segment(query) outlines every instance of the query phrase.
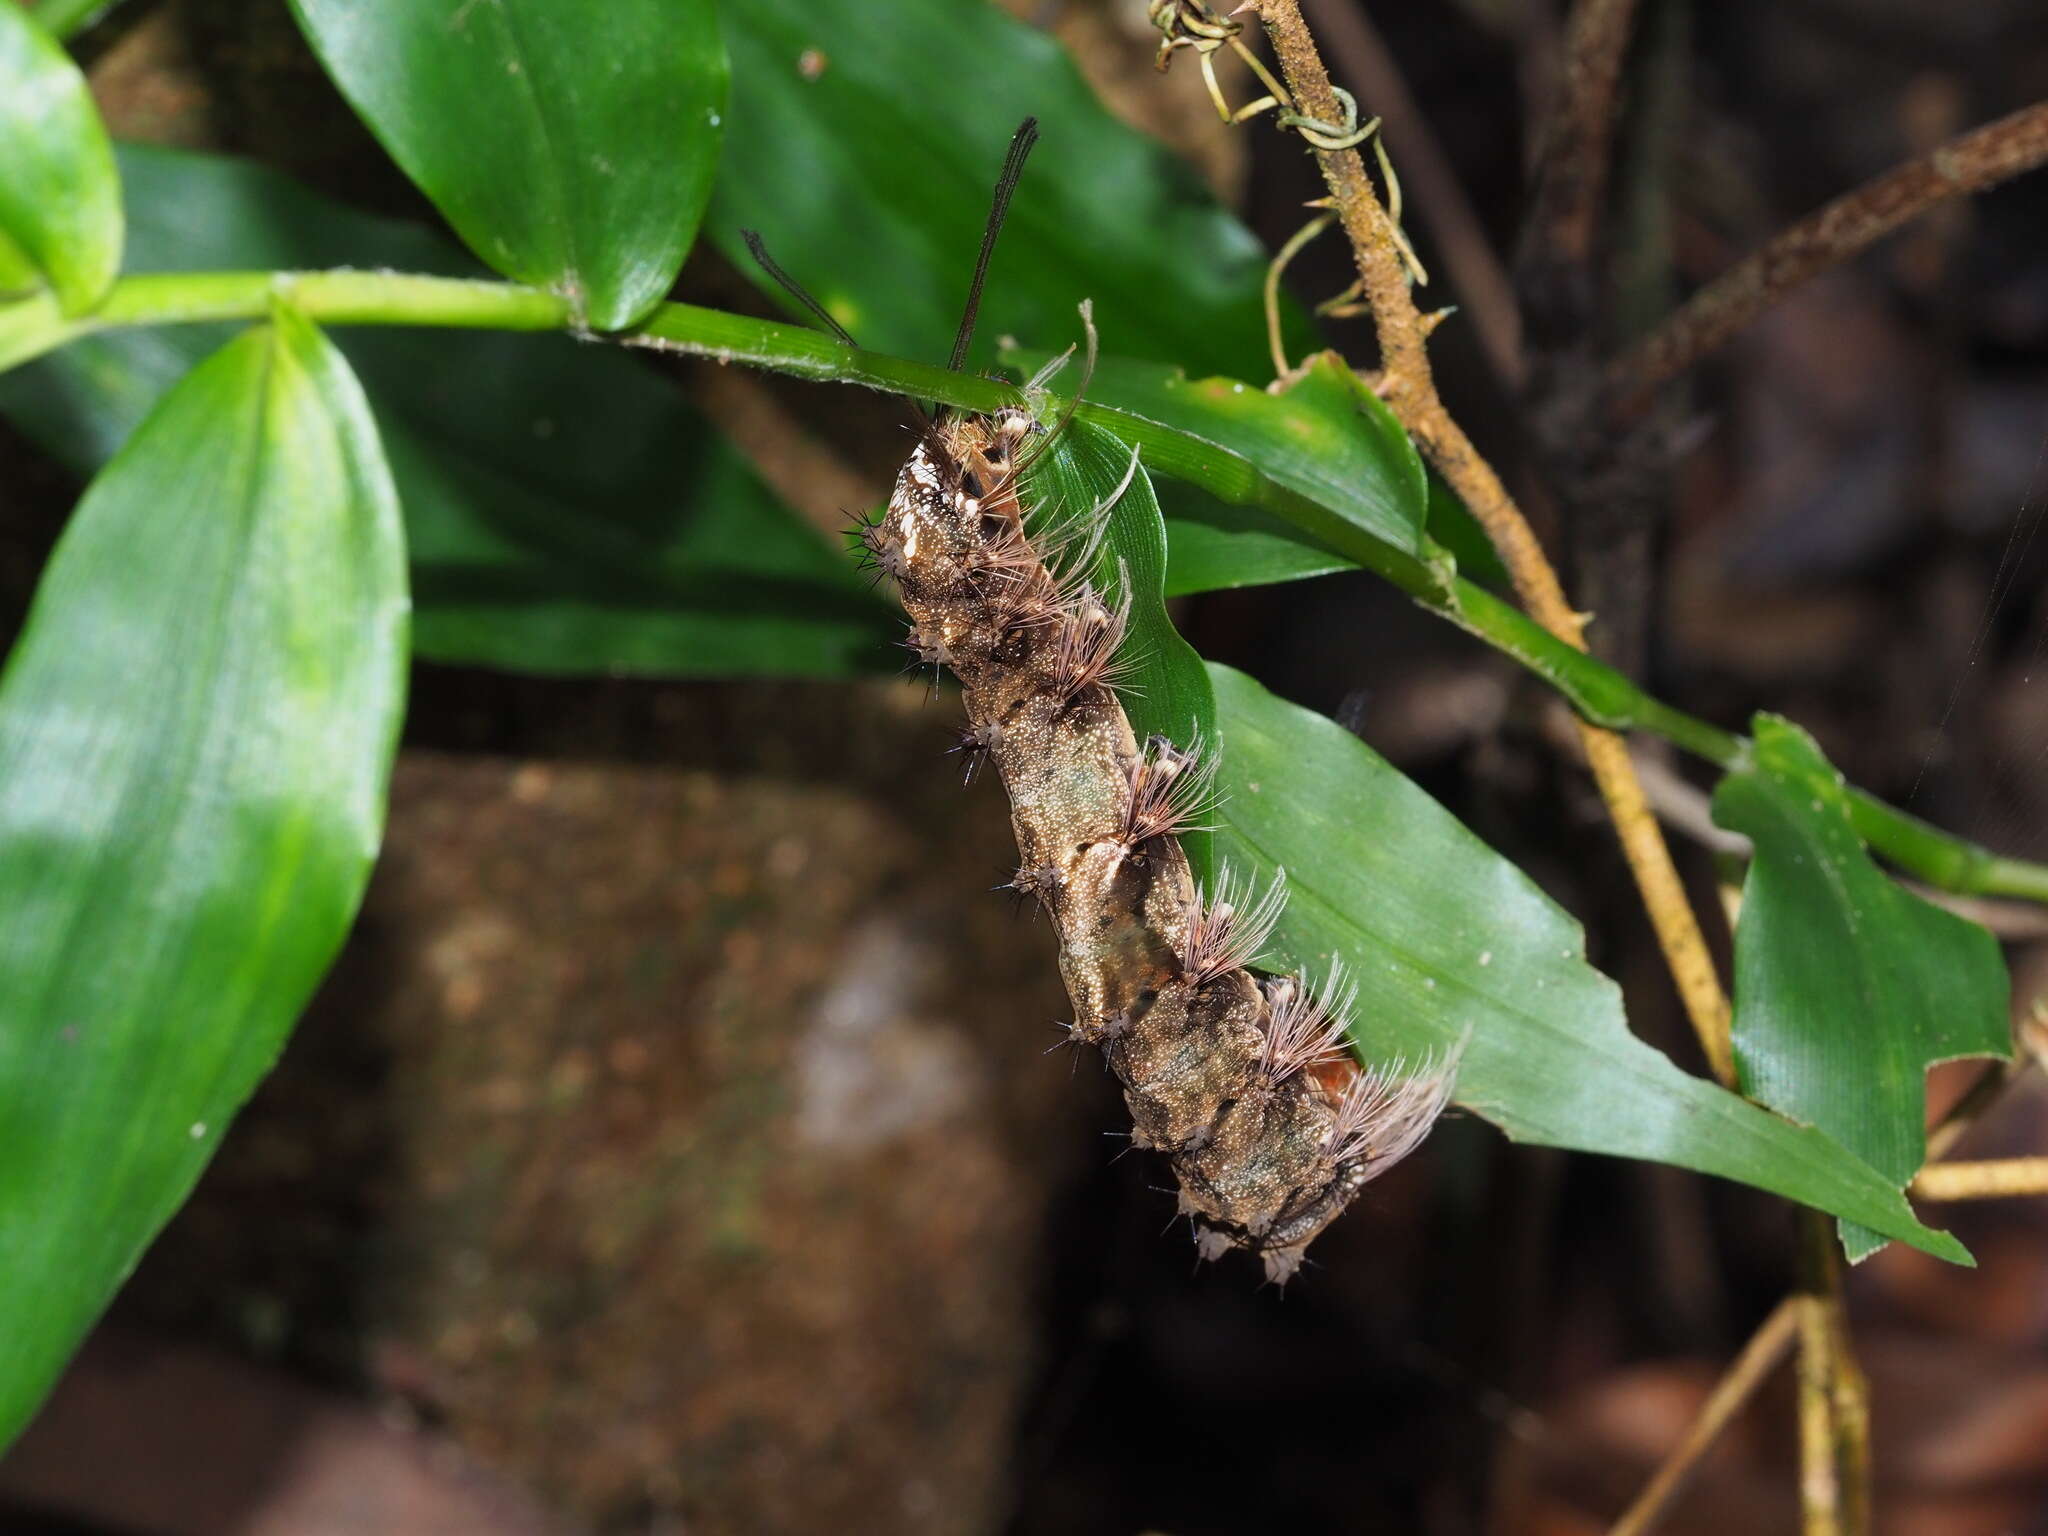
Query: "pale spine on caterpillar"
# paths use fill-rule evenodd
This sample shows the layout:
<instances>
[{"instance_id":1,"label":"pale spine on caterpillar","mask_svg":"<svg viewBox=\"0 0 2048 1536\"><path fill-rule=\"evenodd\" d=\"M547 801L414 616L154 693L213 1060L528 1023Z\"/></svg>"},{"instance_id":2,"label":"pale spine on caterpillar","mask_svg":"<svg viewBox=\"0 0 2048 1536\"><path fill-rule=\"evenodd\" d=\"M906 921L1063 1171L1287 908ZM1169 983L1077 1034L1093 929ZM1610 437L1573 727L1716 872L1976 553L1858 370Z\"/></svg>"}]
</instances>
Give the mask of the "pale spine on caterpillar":
<instances>
[{"instance_id":1,"label":"pale spine on caterpillar","mask_svg":"<svg viewBox=\"0 0 2048 1536\"><path fill-rule=\"evenodd\" d=\"M932 425L900 473L884 517L859 533L870 563L894 580L911 620L914 653L950 667L961 685L968 717L959 749L995 766L1009 796L1020 861L1014 888L1038 900L1055 923L1077 1044L1099 1045L1124 1087L1136 1143L1167 1155L1202 1258L1214 1259L1236 1246L1259 1254L1272 1281L1291 1278L1307 1245L1376 1176L1415 1148L1449 1100L1457 1052L1412 1073L1360 1071L1344 1049L1349 1004L1339 972L1318 992L1299 977L1256 979L1251 971L1285 899L1280 876L1264 894L1240 893L1225 875L1212 895L1198 888L1178 838L1202 813L1212 768L1197 743L1137 742L1115 690L1130 593L1113 602L1089 582L1101 526L1062 541L1035 525L1022 499L1020 458L1047 442L1028 412L1010 409L991 416L949 416Z\"/></svg>"}]
</instances>

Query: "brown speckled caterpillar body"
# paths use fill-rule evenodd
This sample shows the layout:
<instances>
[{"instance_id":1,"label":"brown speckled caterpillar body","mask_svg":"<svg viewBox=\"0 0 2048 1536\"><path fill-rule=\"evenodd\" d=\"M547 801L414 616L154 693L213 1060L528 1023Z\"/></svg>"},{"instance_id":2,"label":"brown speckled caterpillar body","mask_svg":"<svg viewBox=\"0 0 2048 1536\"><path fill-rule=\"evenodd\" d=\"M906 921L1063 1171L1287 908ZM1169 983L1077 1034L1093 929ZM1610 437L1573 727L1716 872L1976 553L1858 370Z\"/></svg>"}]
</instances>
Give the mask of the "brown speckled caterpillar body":
<instances>
[{"instance_id":1,"label":"brown speckled caterpillar body","mask_svg":"<svg viewBox=\"0 0 2048 1536\"><path fill-rule=\"evenodd\" d=\"M1009 795L1020 860L1016 887L1041 902L1056 927L1076 1043L1100 1046L1124 1087L1136 1143L1170 1158L1204 1259L1240 1247L1260 1254L1269 1278L1283 1282L1297 1270L1305 1247L1370 1180L1417 1145L1447 1101L1453 1063L1411 1077L1358 1071L1346 1051L1340 976L1318 997L1300 977L1256 978L1249 969L1280 910L1280 881L1260 901L1241 900L1225 878L1211 894L1198 889L1176 834L1198 813L1205 771L1197 743L1137 742L1113 687L1126 614L1085 579L1095 546L1061 552L1020 502L1018 457L1039 430L1024 411L947 418L931 429L901 472L884 518L860 535L874 564L894 578L913 624L907 643L920 659L946 665L958 676L969 717L961 748L994 764Z\"/></svg>"}]
</instances>

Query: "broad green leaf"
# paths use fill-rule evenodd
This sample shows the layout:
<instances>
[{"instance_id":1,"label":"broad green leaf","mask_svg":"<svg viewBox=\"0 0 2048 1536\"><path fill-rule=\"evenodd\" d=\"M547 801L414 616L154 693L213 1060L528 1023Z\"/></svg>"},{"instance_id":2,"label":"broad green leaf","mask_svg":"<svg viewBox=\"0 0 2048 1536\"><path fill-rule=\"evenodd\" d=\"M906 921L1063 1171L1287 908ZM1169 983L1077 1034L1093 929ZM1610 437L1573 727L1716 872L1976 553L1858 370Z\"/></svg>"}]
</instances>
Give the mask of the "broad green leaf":
<instances>
[{"instance_id":1,"label":"broad green leaf","mask_svg":"<svg viewBox=\"0 0 2048 1536\"><path fill-rule=\"evenodd\" d=\"M1754 846L1736 932L1733 1042L1740 1086L1746 1095L1834 1138L1899 1188L1911 1180L1925 1158L1925 1073L1930 1065L1964 1056L2004 1056L2010 1052L2009 985L1999 947L1990 932L1906 892L1873 864L1852 824L1845 782L1802 728L1773 714L1755 717L1752 765L1724 777L1713 798L1714 820L1751 838ZM1883 1246L1878 1233L1845 1221L1841 1236L1852 1260Z\"/></svg>"},{"instance_id":2,"label":"broad green leaf","mask_svg":"<svg viewBox=\"0 0 2048 1536\"><path fill-rule=\"evenodd\" d=\"M742 226L760 230L775 255L867 348L940 363L948 355L1005 146L1019 121L1035 114L1044 134L1014 201L991 271L972 366L985 366L1003 333L1055 348L1079 336L1076 305L1092 297L1106 347L1118 353L1172 358L1196 371L1254 375L1268 358L1260 291L1267 253L1172 154L1109 116L1055 42L979 0L741 0L721 14L735 65L729 135L707 232L725 254L781 303L788 299L757 270L738 237ZM1305 319L1290 305L1290 335L1298 351L1313 338Z\"/></svg>"},{"instance_id":3,"label":"broad green leaf","mask_svg":"<svg viewBox=\"0 0 2048 1536\"><path fill-rule=\"evenodd\" d=\"M1278 395L1239 380L1217 377L1193 381L1172 365L1113 357L1100 359L1087 384L1087 399L1239 455L1274 482L1327 509L1368 536L1405 554L1423 556L1431 493L1419 455L1385 406L1334 353L1311 358L1298 378ZM1306 530L1259 508L1229 505L1191 486L1176 485L1162 495L1171 547L1166 591L1178 594L1293 580L1359 567ZM1029 374L1047 361L1042 351L1009 346L1003 363Z\"/></svg>"},{"instance_id":4,"label":"broad green leaf","mask_svg":"<svg viewBox=\"0 0 2048 1536\"><path fill-rule=\"evenodd\" d=\"M1354 736L1324 717L1279 700L1241 673L1211 664L1223 751L1216 856L1263 879L1280 866L1287 871L1289 900L1270 955L1276 965L1303 964L1316 976L1337 956L1360 987L1354 1035L1371 1061L1448 1049L1469 1034L1459 1076L1458 1101L1517 1140L1667 1163L1739 1180L1862 1223L1943 1257L1968 1262L1960 1243L1917 1223L1896 1186L1818 1129L1798 1126L1680 1069L1627 1031L1618 988L1585 961L1582 929L1527 878Z\"/></svg>"},{"instance_id":5,"label":"broad green leaf","mask_svg":"<svg viewBox=\"0 0 2048 1536\"><path fill-rule=\"evenodd\" d=\"M1194 486L1169 479L1156 487L1168 530L1169 554L1165 589L1169 596L1287 582L1361 568L1355 561L1322 545L1310 534L1257 507L1231 505Z\"/></svg>"},{"instance_id":6,"label":"broad green leaf","mask_svg":"<svg viewBox=\"0 0 2048 1536\"><path fill-rule=\"evenodd\" d=\"M695 237L713 182L725 111L727 61L712 0L610 0L577 6L518 0L293 0L293 9L328 72L380 141L479 257L506 276L563 294L599 330L625 327L666 295Z\"/></svg>"},{"instance_id":7,"label":"broad green leaf","mask_svg":"<svg viewBox=\"0 0 2048 1536\"><path fill-rule=\"evenodd\" d=\"M1148 475L1133 465L1132 449L1103 428L1070 420L1032 466L1026 482L1026 502L1055 526L1107 506L1107 532L1096 562L1096 581L1114 599L1128 587L1132 599L1123 654L1131 668L1117 689L1139 742L1155 732L1184 747L1196 739L1215 739L1215 702L1208 675L1198 655L1173 626L1164 602L1167 534ZM1208 870L1208 835L1198 831L1182 839L1199 871Z\"/></svg>"},{"instance_id":8,"label":"broad green leaf","mask_svg":"<svg viewBox=\"0 0 2048 1536\"><path fill-rule=\"evenodd\" d=\"M112 283L121 262L122 232L121 192L110 143L83 76L61 47L16 3L0 4L0 303L47 284L64 315L75 315L94 306Z\"/></svg>"},{"instance_id":9,"label":"broad green leaf","mask_svg":"<svg viewBox=\"0 0 2048 1536\"><path fill-rule=\"evenodd\" d=\"M795 517L645 360L559 338L359 328L340 340L373 400L405 504L418 608L415 648L434 659L557 673L611 671L672 675L843 675L872 669L890 637L888 608L864 588L840 551ZM269 171L231 159L125 146L120 153L131 202L130 265L137 270L349 264L470 275L468 260L423 228L348 211ZM89 471L113 453L152 403L224 330L204 325L92 336L0 380L0 413L72 464Z\"/></svg>"},{"instance_id":10,"label":"broad green leaf","mask_svg":"<svg viewBox=\"0 0 2048 1536\"><path fill-rule=\"evenodd\" d=\"M151 1238L182 1202L238 1109L272 1061L351 923L378 845L405 684L407 603L400 512L367 403L338 353L306 322L287 312L218 351L166 397L91 487L57 547L0 684L0 1128L0 1445L17 1431Z\"/></svg>"},{"instance_id":11,"label":"broad green leaf","mask_svg":"<svg viewBox=\"0 0 2048 1536\"><path fill-rule=\"evenodd\" d=\"M1285 391L1274 395L1252 384L1223 377L1192 379L1172 366L1114 357L1100 359L1086 388L1088 398L1242 454L1275 481L1342 515L1357 528L1407 554L1421 555L1429 494L1425 471L1417 451L1390 412L1337 355L1327 351L1312 358Z\"/></svg>"}]
</instances>

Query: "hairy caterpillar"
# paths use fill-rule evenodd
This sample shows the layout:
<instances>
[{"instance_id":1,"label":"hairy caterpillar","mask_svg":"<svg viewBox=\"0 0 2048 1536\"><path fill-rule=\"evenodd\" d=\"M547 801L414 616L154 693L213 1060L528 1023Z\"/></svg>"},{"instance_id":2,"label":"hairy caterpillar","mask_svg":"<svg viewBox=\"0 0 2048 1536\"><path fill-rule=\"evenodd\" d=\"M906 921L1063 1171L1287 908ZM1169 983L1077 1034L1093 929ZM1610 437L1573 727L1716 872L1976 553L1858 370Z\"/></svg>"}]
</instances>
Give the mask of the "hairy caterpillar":
<instances>
[{"instance_id":1,"label":"hairy caterpillar","mask_svg":"<svg viewBox=\"0 0 2048 1536\"><path fill-rule=\"evenodd\" d=\"M1301 976L1257 977L1251 970L1284 906L1283 876L1256 898L1221 873L1212 893L1197 885L1179 838L1202 812L1215 762L1197 741L1136 740L1115 688L1130 663L1123 646L1132 597L1127 579L1113 598L1092 579L1114 494L1090 516L1056 529L1024 505L1025 446L1050 442L1029 412L1013 408L986 415L948 413L926 423L881 518L856 529L866 563L893 580L912 622L904 643L918 665L949 668L960 682L968 715L957 744L970 783L984 762L994 763L1010 800L1020 862L1010 887L1051 914L1072 1008L1071 1042L1102 1048L1133 1114L1132 1142L1168 1156L1203 1260L1239 1247L1259 1254L1269 1279L1282 1284L1298 1270L1306 1247L1370 1181L1417 1147L1449 1100L1458 1053L1406 1076L1399 1066L1360 1071L1346 1049L1350 996L1336 967L1319 990ZM948 368L963 367L994 242L1038 130L1028 117L1014 135L997 186ZM857 345L837 319L772 260L756 233L742 231L760 266L844 344Z\"/></svg>"},{"instance_id":2,"label":"hairy caterpillar","mask_svg":"<svg viewBox=\"0 0 2048 1536\"><path fill-rule=\"evenodd\" d=\"M1337 969L1319 990L1301 976L1257 977L1250 971L1283 907L1283 878L1257 896L1222 875L1211 892L1198 887L1178 838L1201 816L1213 763L1198 742L1136 741L1116 691L1130 594L1114 601L1090 579L1107 507L1058 534L1026 507L1021 465L1043 432L1025 410L948 416L930 426L900 473L883 517L857 530L869 564L893 578L912 623L906 643L917 660L950 668L960 683L968 717L959 742L970 778L983 761L994 765L1009 796L1020 861L1013 888L1041 903L1057 929L1061 968L1074 1010L1071 1040L1103 1049L1133 1115L1133 1142L1168 1156L1203 1259L1240 1247L1259 1254L1269 1279L1284 1283L1299 1267L1305 1248L1371 1180L1416 1147L1448 1101L1455 1059L1410 1075L1358 1070L1346 1051L1348 997Z\"/></svg>"}]
</instances>

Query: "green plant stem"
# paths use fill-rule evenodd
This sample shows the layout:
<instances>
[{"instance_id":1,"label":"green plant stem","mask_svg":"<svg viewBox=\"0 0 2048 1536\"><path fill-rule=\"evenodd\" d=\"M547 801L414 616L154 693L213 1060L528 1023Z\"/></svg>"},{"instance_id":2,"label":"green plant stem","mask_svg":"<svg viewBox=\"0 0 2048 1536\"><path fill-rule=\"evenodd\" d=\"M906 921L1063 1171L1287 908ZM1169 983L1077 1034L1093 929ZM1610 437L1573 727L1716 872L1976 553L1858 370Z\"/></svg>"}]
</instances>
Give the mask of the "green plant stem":
<instances>
[{"instance_id":1,"label":"green plant stem","mask_svg":"<svg viewBox=\"0 0 2048 1536\"><path fill-rule=\"evenodd\" d=\"M1560 640L1510 604L1455 574L1448 554L1430 544L1417 556L1385 543L1329 509L1276 482L1234 451L1122 411L1084 401L1075 412L1138 447L1148 468L1198 486L1228 503L1258 507L1301 529L1546 680L1595 726L1655 734L1725 770L1746 762L1749 743L1646 694L1624 675ZM142 325L260 319L281 302L327 324L413 325L527 331L574 331L568 303L555 295L512 283L342 269L313 272L223 272L147 274L122 278L96 312L66 320L46 295L0 307L0 369L95 332ZM1024 401L1021 390L1004 382L842 346L817 330L684 304L664 302L636 330L610 338L626 344L748 365L816 381L852 383L980 412ZM1945 891L2048 901L2048 866L2001 857L1852 789L1852 815L1864 840L1900 868Z\"/></svg>"}]
</instances>

